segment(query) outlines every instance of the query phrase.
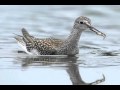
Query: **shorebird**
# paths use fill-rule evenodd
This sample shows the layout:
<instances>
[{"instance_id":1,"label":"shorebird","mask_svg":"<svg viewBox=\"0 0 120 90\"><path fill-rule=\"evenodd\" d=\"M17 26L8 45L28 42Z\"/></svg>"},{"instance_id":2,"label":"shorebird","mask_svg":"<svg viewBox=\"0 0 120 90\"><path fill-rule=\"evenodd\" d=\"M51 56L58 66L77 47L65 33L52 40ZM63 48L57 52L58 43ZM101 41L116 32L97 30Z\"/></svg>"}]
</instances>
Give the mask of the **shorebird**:
<instances>
[{"instance_id":1,"label":"shorebird","mask_svg":"<svg viewBox=\"0 0 120 90\"><path fill-rule=\"evenodd\" d=\"M74 23L73 27L69 36L64 40L52 38L47 38L43 39L37 38L29 34L26 29L23 28L22 31L23 36L19 35L15 36L15 38L20 46L24 49L25 52L31 55L73 55L71 56L78 54L79 52L79 40L82 32L86 30L87 29L89 29L94 32L98 35L103 36L105 39L106 35L95 28L91 25L91 20L88 18L84 16L81 16L77 18Z\"/></svg>"}]
</instances>

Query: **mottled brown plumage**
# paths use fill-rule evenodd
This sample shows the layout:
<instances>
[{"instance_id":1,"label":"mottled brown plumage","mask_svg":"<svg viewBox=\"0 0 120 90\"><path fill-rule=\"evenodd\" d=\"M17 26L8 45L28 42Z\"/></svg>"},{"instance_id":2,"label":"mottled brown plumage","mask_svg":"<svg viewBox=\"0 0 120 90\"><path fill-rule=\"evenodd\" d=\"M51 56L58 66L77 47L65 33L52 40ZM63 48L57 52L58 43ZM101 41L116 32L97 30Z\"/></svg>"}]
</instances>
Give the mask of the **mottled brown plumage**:
<instances>
[{"instance_id":1,"label":"mottled brown plumage","mask_svg":"<svg viewBox=\"0 0 120 90\"><path fill-rule=\"evenodd\" d=\"M79 50L78 45L79 41L82 31L86 30L88 28L92 31L99 35L104 36L105 38L105 34L99 31L92 26L91 25L91 20L89 18L82 16L76 19L71 32L69 36L64 40L56 39L52 38L48 38L44 39L36 38L32 36L23 28L22 31L23 36L17 35L15 38L17 41L28 54L43 55L75 55L79 53Z\"/></svg>"}]
</instances>

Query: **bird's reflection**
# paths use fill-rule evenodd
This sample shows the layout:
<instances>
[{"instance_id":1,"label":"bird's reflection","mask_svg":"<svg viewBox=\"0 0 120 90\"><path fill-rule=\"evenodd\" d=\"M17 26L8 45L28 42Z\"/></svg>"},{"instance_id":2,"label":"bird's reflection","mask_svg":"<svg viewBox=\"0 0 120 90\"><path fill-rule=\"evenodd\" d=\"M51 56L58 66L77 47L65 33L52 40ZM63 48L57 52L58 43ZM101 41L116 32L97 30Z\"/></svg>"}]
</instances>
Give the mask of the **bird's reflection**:
<instances>
[{"instance_id":1,"label":"bird's reflection","mask_svg":"<svg viewBox=\"0 0 120 90\"><path fill-rule=\"evenodd\" d=\"M105 79L104 74L102 79L99 79L95 81L90 83L85 83L87 82L83 81L81 76L79 72L80 67L79 66L77 63L77 61L78 57L66 57L56 56L58 57L54 56L40 56L38 57L31 57L33 58L29 57L21 58L16 58L21 60L18 60L22 62L21 63L23 68L31 66L51 66L49 67L54 66L64 68L68 74L73 85L95 85L105 81Z\"/></svg>"}]
</instances>

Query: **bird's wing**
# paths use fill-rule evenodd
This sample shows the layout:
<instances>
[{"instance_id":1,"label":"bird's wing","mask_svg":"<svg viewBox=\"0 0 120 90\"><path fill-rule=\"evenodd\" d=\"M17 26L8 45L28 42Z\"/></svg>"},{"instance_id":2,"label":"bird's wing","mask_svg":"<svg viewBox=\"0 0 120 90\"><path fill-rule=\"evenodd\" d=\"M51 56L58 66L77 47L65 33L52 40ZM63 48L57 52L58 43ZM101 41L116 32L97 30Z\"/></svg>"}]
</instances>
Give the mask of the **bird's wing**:
<instances>
[{"instance_id":1,"label":"bird's wing","mask_svg":"<svg viewBox=\"0 0 120 90\"><path fill-rule=\"evenodd\" d=\"M51 42L51 40L45 39L32 38L30 34L24 29L22 29L23 37L24 42L26 43L26 47L29 51L34 48L34 49L38 49L37 50L41 55L44 54L44 55L47 54L54 54L56 51L55 47Z\"/></svg>"},{"instance_id":2,"label":"bird's wing","mask_svg":"<svg viewBox=\"0 0 120 90\"><path fill-rule=\"evenodd\" d=\"M48 38L44 39L44 40L53 46L57 48L58 47L63 43L63 40L59 39L51 38Z\"/></svg>"},{"instance_id":3,"label":"bird's wing","mask_svg":"<svg viewBox=\"0 0 120 90\"><path fill-rule=\"evenodd\" d=\"M36 38L30 35L27 31L27 29L26 31L23 27L22 32L23 36L19 35L18 35L14 38L19 42L25 45L27 50L30 51L34 48L35 49L37 49L40 53L41 54L54 54L56 52L56 48L63 43L63 41L59 39L52 38L48 38L44 39Z\"/></svg>"}]
</instances>

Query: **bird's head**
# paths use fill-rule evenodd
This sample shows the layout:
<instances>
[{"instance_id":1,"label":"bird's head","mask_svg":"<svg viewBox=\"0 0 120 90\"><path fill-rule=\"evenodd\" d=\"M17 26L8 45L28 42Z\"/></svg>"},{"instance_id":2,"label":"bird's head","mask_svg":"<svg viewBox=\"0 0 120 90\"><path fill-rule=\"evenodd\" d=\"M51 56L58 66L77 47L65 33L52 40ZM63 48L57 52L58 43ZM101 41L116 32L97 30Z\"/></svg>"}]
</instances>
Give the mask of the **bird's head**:
<instances>
[{"instance_id":1,"label":"bird's head","mask_svg":"<svg viewBox=\"0 0 120 90\"><path fill-rule=\"evenodd\" d=\"M83 31L87 29L89 29L94 32L98 35L103 36L105 39L106 35L105 34L95 28L91 25L91 20L89 18L82 16L78 17L75 21L74 25L74 29L77 29Z\"/></svg>"}]
</instances>

